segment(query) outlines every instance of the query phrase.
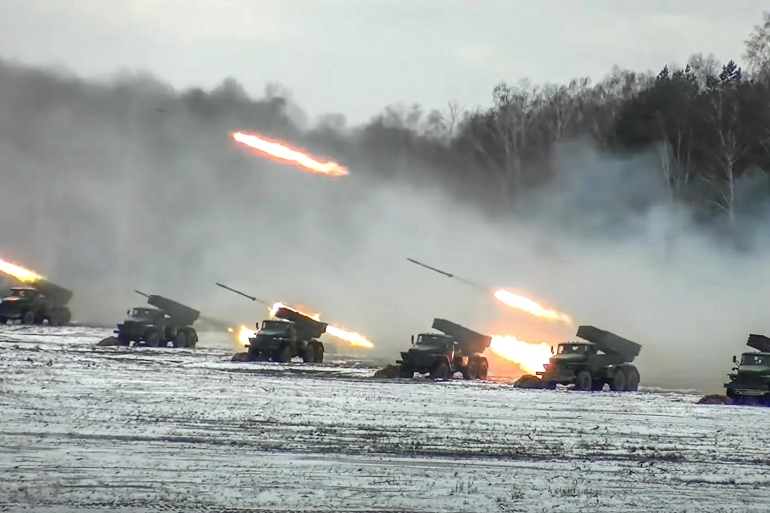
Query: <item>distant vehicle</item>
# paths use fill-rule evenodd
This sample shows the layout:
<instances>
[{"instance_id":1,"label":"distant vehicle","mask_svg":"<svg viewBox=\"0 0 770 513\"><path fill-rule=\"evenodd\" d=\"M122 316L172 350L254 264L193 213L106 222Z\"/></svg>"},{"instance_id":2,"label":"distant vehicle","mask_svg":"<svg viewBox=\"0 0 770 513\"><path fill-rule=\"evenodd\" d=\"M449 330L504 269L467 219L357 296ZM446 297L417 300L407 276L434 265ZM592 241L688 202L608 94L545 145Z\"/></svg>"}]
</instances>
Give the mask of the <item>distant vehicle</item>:
<instances>
[{"instance_id":1,"label":"distant vehicle","mask_svg":"<svg viewBox=\"0 0 770 513\"><path fill-rule=\"evenodd\" d=\"M41 280L31 285L12 287L9 294L0 301L0 324L5 324L11 321L17 320L24 324L31 325L35 324L40 325L46 322L51 326L61 326L69 324L71 320L71 313L67 305L73 296L73 292L45 280Z\"/></svg>"},{"instance_id":2,"label":"distant vehicle","mask_svg":"<svg viewBox=\"0 0 770 513\"><path fill-rule=\"evenodd\" d=\"M746 345L758 351L742 353L740 360L733 356L734 369L729 375L729 382L724 384L726 391L725 395L731 399L734 403L751 405L756 404L770 405L770 338L763 335L750 334Z\"/></svg>"},{"instance_id":3,"label":"distant vehicle","mask_svg":"<svg viewBox=\"0 0 770 513\"><path fill-rule=\"evenodd\" d=\"M560 343L555 353L545 365L545 371L530 375L523 376L514 385L520 388L538 388L555 389L557 385L574 385L574 390L587 391L602 391L605 384L609 384L611 391L637 391L640 379L640 375L636 367L631 364L639 353L642 346L612 333L590 326L580 326L577 331L577 336L589 342L579 341Z\"/></svg>"},{"instance_id":4,"label":"distant vehicle","mask_svg":"<svg viewBox=\"0 0 770 513\"><path fill-rule=\"evenodd\" d=\"M434 379L444 379L451 378L456 372L461 372L464 379L471 380L477 379L486 380L488 373L488 361L482 354L491 342L491 336L481 334L447 320L435 318L431 327L443 333L419 333L416 342L412 336L412 347L407 351L401 353L401 359L396 362L399 366L399 377L406 378L413 378L415 373L428 374Z\"/></svg>"},{"instance_id":5,"label":"distant vehicle","mask_svg":"<svg viewBox=\"0 0 770 513\"><path fill-rule=\"evenodd\" d=\"M192 308L159 295L148 295L138 291L134 291L148 298L148 305L156 308L141 307L133 308L127 312L127 317L122 323L118 324L114 332L118 341L118 345L129 346L132 342L136 345L143 344L150 347L168 346L171 342L175 348L195 348L198 340L197 332L192 326L199 318L200 312Z\"/></svg>"}]
</instances>

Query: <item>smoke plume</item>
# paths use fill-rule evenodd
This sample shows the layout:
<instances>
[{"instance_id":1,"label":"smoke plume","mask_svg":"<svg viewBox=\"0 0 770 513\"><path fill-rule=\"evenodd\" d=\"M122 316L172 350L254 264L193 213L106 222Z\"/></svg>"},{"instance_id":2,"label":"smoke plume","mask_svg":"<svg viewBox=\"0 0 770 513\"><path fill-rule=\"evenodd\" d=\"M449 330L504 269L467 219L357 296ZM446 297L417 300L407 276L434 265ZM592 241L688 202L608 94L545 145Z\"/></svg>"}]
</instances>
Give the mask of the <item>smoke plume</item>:
<instances>
[{"instance_id":1,"label":"smoke plume","mask_svg":"<svg viewBox=\"0 0 770 513\"><path fill-rule=\"evenodd\" d=\"M644 344L638 361L643 384L718 390L733 354L742 350L748 333L770 331L761 296L770 284L766 247L757 241L753 221L742 221L755 249L741 252L692 220L688 212L672 202L656 167L656 149L628 156L608 156L584 140L561 144L547 165L554 178L518 197L512 214L493 216L483 206L491 193L458 188L444 179L441 166L411 160L402 153L386 153L398 132L345 127L331 116L324 125L303 131L292 121L302 110L276 95L250 100L236 82L229 79L214 91L177 91L141 73L98 84L53 71L0 62L0 220L0 256L17 262L76 292L72 305L76 319L94 322L117 322L128 307L144 302L132 289L165 295L202 310L207 315L252 324L266 315L265 307L215 287L217 280L267 300L307 306L339 326L363 333L376 344L375 353L391 359L408 344L409 335L428 330L434 317L448 318L482 332L513 335L532 342L556 342L571 338L575 330L528 317L461 283L428 272L406 262L409 256L494 288L505 287L565 312L582 324L592 324ZM228 136L232 130L256 131L344 162L352 175L330 179L268 161L235 146ZM376 137L391 138L379 146ZM653 208L635 209L640 202Z\"/></svg>"}]
</instances>

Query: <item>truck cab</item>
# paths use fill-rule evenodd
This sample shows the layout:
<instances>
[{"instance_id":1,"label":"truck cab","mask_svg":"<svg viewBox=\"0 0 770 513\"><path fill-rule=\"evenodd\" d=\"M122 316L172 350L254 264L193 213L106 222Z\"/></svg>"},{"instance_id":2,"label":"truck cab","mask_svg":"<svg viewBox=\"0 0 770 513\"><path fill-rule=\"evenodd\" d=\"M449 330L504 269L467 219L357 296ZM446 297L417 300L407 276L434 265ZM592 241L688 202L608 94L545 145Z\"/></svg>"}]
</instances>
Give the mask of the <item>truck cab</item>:
<instances>
[{"instance_id":1,"label":"truck cab","mask_svg":"<svg viewBox=\"0 0 770 513\"><path fill-rule=\"evenodd\" d=\"M11 288L8 294L0 302L0 324L4 324L11 320L19 320L25 324L41 323L43 319L43 315L45 306L45 296L38 290L31 287L18 286Z\"/></svg>"},{"instance_id":2,"label":"truck cab","mask_svg":"<svg viewBox=\"0 0 770 513\"><path fill-rule=\"evenodd\" d=\"M727 396L734 401L741 404L749 404L759 402L768 402L770 398L770 352L748 352L741 355L740 360L734 356L732 361L735 365L733 372L728 375L730 381L724 384Z\"/></svg>"},{"instance_id":3,"label":"truck cab","mask_svg":"<svg viewBox=\"0 0 770 513\"><path fill-rule=\"evenodd\" d=\"M285 356L281 355L282 347L293 347L297 341L297 329L295 323L291 321L283 319L276 318L263 320L259 328L254 337L249 338L249 344L248 351L250 356L256 360L266 360L270 358L274 355ZM291 359L292 355L287 361Z\"/></svg>"}]
</instances>

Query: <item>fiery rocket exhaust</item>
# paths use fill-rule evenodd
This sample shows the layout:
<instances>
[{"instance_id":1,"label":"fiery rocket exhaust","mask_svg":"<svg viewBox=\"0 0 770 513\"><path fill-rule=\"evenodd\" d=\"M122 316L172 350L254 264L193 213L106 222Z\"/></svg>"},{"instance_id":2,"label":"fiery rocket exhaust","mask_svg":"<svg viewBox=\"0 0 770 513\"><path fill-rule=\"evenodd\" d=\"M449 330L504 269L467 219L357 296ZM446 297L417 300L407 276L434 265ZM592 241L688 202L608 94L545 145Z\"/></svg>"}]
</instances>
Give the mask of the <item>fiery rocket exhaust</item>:
<instances>
[{"instance_id":1,"label":"fiery rocket exhaust","mask_svg":"<svg viewBox=\"0 0 770 513\"><path fill-rule=\"evenodd\" d=\"M518 340L515 336L507 335L493 335L490 348L497 355L519 365L525 373L533 374L539 371L544 371L544 364L548 362L551 356L551 346L545 343L535 344Z\"/></svg>"},{"instance_id":2,"label":"fiery rocket exhaust","mask_svg":"<svg viewBox=\"0 0 770 513\"><path fill-rule=\"evenodd\" d=\"M554 310L550 310L539 304L525 297L503 289L496 291L492 294L497 300L510 307L518 309L540 318L545 319L561 321L571 325L573 320L567 315ZM427 265L407 257L408 261L443 275L447 277L455 279L480 290L488 292L488 288L455 275Z\"/></svg>"},{"instance_id":3,"label":"fiery rocket exhaust","mask_svg":"<svg viewBox=\"0 0 770 513\"><path fill-rule=\"evenodd\" d=\"M0 271L10 276L23 283L34 283L43 280L43 277L32 271L4 260L0 259Z\"/></svg>"},{"instance_id":4,"label":"fiery rocket exhaust","mask_svg":"<svg viewBox=\"0 0 770 513\"><path fill-rule=\"evenodd\" d=\"M232 134L234 140L246 146L255 150L268 157L294 165L306 171L329 176L344 176L349 174L348 169L337 163L332 161L320 162L309 155L297 149L293 149L286 145L275 141L271 141L253 134L247 134L240 132L236 132Z\"/></svg>"},{"instance_id":5,"label":"fiery rocket exhaust","mask_svg":"<svg viewBox=\"0 0 770 513\"><path fill-rule=\"evenodd\" d=\"M343 329L332 325L327 325L326 333L334 337L349 343L354 347L373 348L374 344L361 334ZM322 319L319 313L307 313L279 302L275 302L270 308L270 315L274 316L278 309L283 308L287 308L295 311L319 321Z\"/></svg>"}]
</instances>

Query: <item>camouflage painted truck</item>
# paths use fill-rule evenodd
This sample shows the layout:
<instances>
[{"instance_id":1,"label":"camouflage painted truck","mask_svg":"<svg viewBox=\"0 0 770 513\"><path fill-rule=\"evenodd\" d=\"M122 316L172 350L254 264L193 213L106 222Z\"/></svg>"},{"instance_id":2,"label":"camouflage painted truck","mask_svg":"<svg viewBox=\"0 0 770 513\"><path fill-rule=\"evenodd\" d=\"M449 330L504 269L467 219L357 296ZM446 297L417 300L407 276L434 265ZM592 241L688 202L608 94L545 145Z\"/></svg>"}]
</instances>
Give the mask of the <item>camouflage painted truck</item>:
<instances>
[{"instance_id":1,"label":"camouflage painted truck","mask_svg":"<svg viewBox=\"0 0 770 513\"><path fill-rule=\"evenodd\" d=\"M117 325L114 331L119 345L128 346L133 342L135 346L142 344L149 347L167 347L170 342L176 348L195 348L198 340L198 333L192 326L200 316L200 311L159 295L149 295L139 291L134 291L147 298L147 303L154 308L144 307L139 307L129 310L127 317L123 322Z\"/></svg>"},{"instance_id":2,"label":"camouflage painted truck","mask_svg":"<svg viewBox=\"0 0 770 513\"><path fill-rule=\"evenodd\" d=\"M284 363L288 363L295 357L301 357L304 363L322 363L325 350L324 345L319 339L326 331L328 324L315 319L293 309L284 306L277 309L273 314L273 318L264 320L253 338L249 338L248 355L248 361L272 361Z\"/></svg>"},{"instance_id":3,"label":"camouflage painted truck","mask_svg":"<svg viewBox=\"0 0 770 513\"><path fill-rule=\"evenodd\" d=\"M742 353L740 361L733 355L734 367L729 375L729 382L724 384L726 391L725 395L737 404L770 404L770 339L764 335L750 334L746 345L758 351Z\"/></svg>"},{"instance_id":4,"label":"camouflage painted truck","mask_svg":"<svg viewBox=\"0 0 770 513\"><path fill-rule=\"evenodd\" d=\"M428 374L433 379L445 379L452 378L456 372L462 373L464 379L469 380L479 379L486 380L488 372L488 361L482 354L491 342L491 336L481 334L447 320L435 318L433 322L432 328L443 333L423 333L418 335L416 341L412 335L412 347L407 351L401 353L401 359L396 362L399 366L399 378L413 378L415 373Z\"/></svg>"},{"instance_id":5,"label":"camouflage painted truck","mask_svg":"<svg viewBox=\"0 0 770 513\"><path fill-rule=\"evenodd\" d=\"M519 379L514 386L521 388L538 388L555 389L557 384L574 386L574 390L587 391L602 391L606 383L612 391L637 391L640 377L637 367L631 364L641 351L641 345L604 330L585 325L578 328L576 335L586 341L561 342L542 372L536 372L537 376L527 375Z\"/></svg>"},{"instance_id":6,"label":"camouflage painted truck","mask_svg":"<svg viewBox=\"0 0 770 513\"><path fill-rule=\"evenodd\" d=\"M30 325L35 324L40 325L46 322L51 326L61 326L69 324L71 320L71 312L67 306L73 295L72 291L45 280L40 280L29 285L12 287L9 294L0 301L0 324L5 324L11 321L17 320L24 324Z\"/></svg>"},{"instance_id":7,"label":"camouflage painted truck","mask_svg":"<svg viewBox=\"0 0 770 513\"><path fill-rule=\"evenodd\" d=\"M257 323L257 331L254 337L249 338L249 343L245 357L246 361L271 361L287 363L299 355L305 363L322 363L325 351L324 345L319 339L326 331L328 324L315 319L289 307L283 306L272 312L272 318L263 320L261 326ZM223 284L215 283L220 287L258 303L271 307L270 303ZM242 361L239 354L238 361Z\"/></svg>"}]
</instances>

